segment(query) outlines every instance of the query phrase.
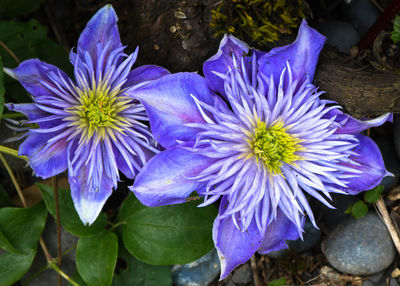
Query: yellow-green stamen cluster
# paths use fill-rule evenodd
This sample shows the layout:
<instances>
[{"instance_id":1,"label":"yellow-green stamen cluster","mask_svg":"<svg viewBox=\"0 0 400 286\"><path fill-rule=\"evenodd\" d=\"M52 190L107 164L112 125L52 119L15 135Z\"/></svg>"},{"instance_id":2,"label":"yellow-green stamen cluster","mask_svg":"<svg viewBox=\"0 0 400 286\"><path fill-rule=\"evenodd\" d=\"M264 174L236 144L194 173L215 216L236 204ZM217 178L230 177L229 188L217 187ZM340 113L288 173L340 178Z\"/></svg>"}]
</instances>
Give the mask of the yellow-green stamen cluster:
<instances>
[{"instance_id":1,"label":"yellow-green stamen cluster","mask_svg":"<svg viewBox=\"0 0 400 286\"><path fill-rule=\"evenodd\" d=\"M250 143L250 146L257 158L262 160L269 170L274 174L281 174L281 167L283 163L293 164L293 163L301 158L294 153L302 148L299 144L300 140L287 133L281 121L267 128L265 122L259 121L253 131L254 131L253 139Z\"/></svg>"},{"instance_id":2,"label":"yellow-green stamen cluster","mask_svg":"<svg viewBox=\"0 0 400 286\"><path fill-rule=\"evenodd\" d=\"M110 126L115 120L115 115L116 117L115 109L113 106L113 101L115 100L110 100L105 94L99 94L101 95L93 98L88 98L89 100L87 105L82 106L84 113L84 118L86 118L88 124L91 128Z\"/></svg>"},{"instance_id":3,"label":"yellow-green stamen cluster","mask_svg":"<svg viewBox=\"0 0 400 286\"><path fill-rule=\"evenodd\" d=\"M79 96L79 105L69 108L70 116L65 119L71 121L71 126L76 126L82 133L82 138L86 143L97 132L99 139L103 139L107 134L114 139L114 131L122 132L122 129L129 126L129 122L120 115L120 113L128 108L132 105L131 99L125 96L121 96L120 93L122 92L118 86L111 90L106 81L97 85L93 84L92 88L81 90L77 88L76 90Z\"/></svg>"}]
</instances>

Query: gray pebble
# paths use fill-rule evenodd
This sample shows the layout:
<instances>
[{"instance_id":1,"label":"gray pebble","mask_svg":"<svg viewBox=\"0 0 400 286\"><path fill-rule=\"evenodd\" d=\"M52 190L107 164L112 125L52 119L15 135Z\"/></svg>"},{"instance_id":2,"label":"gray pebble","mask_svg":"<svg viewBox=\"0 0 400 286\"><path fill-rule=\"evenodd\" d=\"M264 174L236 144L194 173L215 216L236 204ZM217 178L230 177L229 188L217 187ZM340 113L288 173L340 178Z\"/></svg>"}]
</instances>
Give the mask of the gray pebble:
<instances>
[{"instance_id":1,"label":"gray pebble","mask_svg":"<svg viewBox=\"0 0 400 286\"><path fill-rule=\"evenodd\" d=\"M252 281L252 274L250 265L246 263L235 270L232 277L232 281L236 284L246 284Z\"/></svg>"},{"instance_id":2,"label":"gray pebble","mask_svg":"<svg viewBox=\"0 0 400 286\"><path fill-rule=\"evenodd\" d=\"M345 4L343 11L345 15L362 37L368 30L376 21L380 14L379 10L376 7L371 0L351 0L350 4Z\"/></svg>"},{"instance_id":3,"label":"gray pebble","mask_svg":"<svg viewBox=\"0 0 400 286\"><path fill-rule=\"evenodd\" d=\"M306 224L305 222L304 229L303 240L300 238L294 241L287 240L287 244L289 248L297 253L301 253L306 251L310 249L319 242L321 235L321 233L319 229L315 228L311 222L307 219Z\"/></svg>"},{"instance_id":4,"label":"gray pebble","mask_svg":"<svg viewBox=\"0 0 400 286\"><path fill-rule=\"evenodd\" d=\"M345 273L356 275L368 275L376 273L388 267L394 260L396 252L389 233L384 224L376 214L371 212L361 219L348 218L336 227L322 245L323 252L330 264L338 270Z\"/></svg>"},{"instance_id":5,"label":"gray pebble","mask_svg":"<svg viewBox=\"0 0 400 286\"><path fill-rule=\"evenodd\" d=\"M317 24L316 29L321 33L327 37L327 43L338 48L341 52L345 53L349 53L350 48L355 45L356 45L360 38L359 34L354 27L350 24L345 22L332 20L327 20Z\"/></svg>"},{"instance_id":6,"label":"gray pebble","mask_svg":"<svg viewBox=\"0 0 400 286\"><path fill-rule=\"evenodd\" d=\"M187 264L181 265L175 265L172 269L172 278L175 286L206 286L211 282L219 275L220 271L220 266L217 251L214 249L206 255L195 261Z\"/></svg>"}]
</instances>

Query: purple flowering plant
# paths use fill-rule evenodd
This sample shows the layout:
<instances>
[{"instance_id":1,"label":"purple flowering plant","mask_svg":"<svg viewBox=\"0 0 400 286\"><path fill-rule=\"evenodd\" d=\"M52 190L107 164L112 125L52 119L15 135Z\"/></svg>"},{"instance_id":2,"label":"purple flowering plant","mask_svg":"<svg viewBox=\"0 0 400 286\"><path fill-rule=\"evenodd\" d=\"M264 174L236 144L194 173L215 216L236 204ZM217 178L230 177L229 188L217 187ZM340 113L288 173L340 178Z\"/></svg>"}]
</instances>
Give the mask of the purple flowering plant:
<instances>
[{"instance_id":1,"label":"purple flowering plant","mask_svg":"<svg viewBox=\"0 0 400 286\"><path fill-rule=\"evenodd\" d=\"M25 141L20 145L19 154L27 156L31 167L38 177L48 178L68 170L68 174L71 192L75 207L83 223L92 224L96 219L108 197L117 186L120 171L127 177L133 179L145 162L157 151L148 127L144 122L148 120L144 107L139 101L132 98L134 90L148 81L158 78L169 72L158 66L142 66L131 70L138 54L138 47L130 56L124 53L125 47L121 43L117 25L117 17L111 5L106 5L95 14L80 35L76 49L70 52L70 61L74 67L74 81L59 68L36 59L30 59L23 62L15 69L5 69L6 73L19 81L26 90L32 95L33 103L19 104L10 103L5 105L11 110L23 113L28 117L30 124L37 124L39 128L32 128L24 135Z\"/></svg>"},{"instance_id":2,"label":"purple flowering plant","mask_svg":"<svg viewBox=\"0 0 400 286\"><path fill-rule=\"evenodd\" d=\"M80 278L88 285L127 285L125 281L151 273L165 284L172 284L170 268L164 265L188 263L202 256L216 246L221 264L221 279L225 278L238 265L247 262L255 252L263 254L286 248L286 241L302 238L306 215L317 226L307 198L313 197L330 207L331 193L354 194L374 188L387 174L379 149L372 140L359 133L368 128L380 125L393 118L389 113L372 120L359 121L344 113L335 102L320 98L322 93L313 83L315 69L325 38L302 21L295 43L266 52L249 48L246 43L230 35L224 37L216 54L204 63L202 75L187 72L172 74L162 67L149 65L132 68L138 55L138 48L131 54L125 54L117 26L117 16L111 5L106 5L90 19L69 56L73 69L71 77L57 67L36 59L25 60L15 69L3 69L7 74L19 81L32 97L32 103L7 103L7 109L25 114L28 119L19 154L25 157L36 175L44 179L68 171L69 191L39 184L44 203L24 208L5 207L0 196L0 285L10 285L22 277L30 268L49 212L72 235L79 237L75 258L78 277L63 274L72 285L79 285L74 279ZM134 180L131 194L107 217L100 211L123 176ZM49 267L61 273L56 266L57 260L46 256ZM117 268L117 256L127 261L127 269ZM15 155L16 151L0 145L0 152L6 150ZM189 197L195 191L203 200L200 204L197 196ZM2 93L2 75L0 71L0 100ZM45 254L47 248L40 242Z\"/></svg>"},{"instance_id":3,"label":"purple flowering plant","mask_svg":"<svg viewBox=\"0 0 400 286\"><path fill-rule=\"evenodd\" d=\"M204 63L203 70L205 78L195 73L168 74L137 90L134 97L141 100L148 113L152 132L155 138L165 149L147 162L136 178L131 190L144 205L152 207L183 203L194 190L205 200L198 207L207 206L219 200L219 213L214 221L212 235L221 263L221 279L225 278L235 267L249 260L256 251L262 254L287 248L285 240L295 240L302 236L306 214L316 228L314 216L306 197L313 197L333 209L329 201L331 193L354 194L371 189L378 185L384 176L391 175L386 170L378 147L372 140L359 133L368 128L380 125L393 117L388 113L372 120L360 121L342 112L340 107L334 102L319 98L323 93L312 83L319 54L326 38L313 29L303 20L296 40L291 44L264 52L249 48L245 43L228 34L222 39L218 52Z\"/></svg>"}]
</instances>

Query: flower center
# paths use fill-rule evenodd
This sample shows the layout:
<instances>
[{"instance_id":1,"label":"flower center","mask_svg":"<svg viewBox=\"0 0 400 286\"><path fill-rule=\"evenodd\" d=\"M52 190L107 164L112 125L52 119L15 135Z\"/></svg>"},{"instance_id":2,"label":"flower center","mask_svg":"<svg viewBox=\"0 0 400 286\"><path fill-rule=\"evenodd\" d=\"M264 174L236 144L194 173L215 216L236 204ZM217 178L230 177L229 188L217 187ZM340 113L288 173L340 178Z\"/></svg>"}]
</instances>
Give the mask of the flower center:
<instances>
[{"instance_id":1,"label":"flower center","mask_svg":"<svg viewBox=\"0 0 400 286\"><path fill-rule=\"evenodd\" d=\"M111 125L111 123L115 121L115 109L110 99L106 95L101 94L101 95L93 98L89 101L87 105L84 106L84 116L91 127L103 127Z\"/></svg>"},{"instance_id":2,"label":"flower center","mask_svg":"<svg viewBox=\"0 0 400 286\"><path fill-rule=\"evenodd\" d=\"M255 127L253 139L250 143L250 146L257 157L257 159L261 159L270 171L274 174L281 174L281 167L283 163L291 164L295 161L300 159L300 157L294 153L302 148L299 144L300 140L287 133L282 121L267 128L265 122L258 121L256 129Z\"/></svg>"}]
</instances>

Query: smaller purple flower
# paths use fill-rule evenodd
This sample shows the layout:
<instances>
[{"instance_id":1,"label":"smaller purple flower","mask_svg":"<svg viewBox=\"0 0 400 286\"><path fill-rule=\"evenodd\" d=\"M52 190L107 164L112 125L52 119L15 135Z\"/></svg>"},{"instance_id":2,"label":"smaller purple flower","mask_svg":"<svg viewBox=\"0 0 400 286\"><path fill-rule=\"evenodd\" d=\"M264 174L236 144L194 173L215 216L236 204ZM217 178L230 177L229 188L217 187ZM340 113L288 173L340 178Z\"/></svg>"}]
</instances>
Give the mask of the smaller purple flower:
<instances>
[{"instance_id":1,"label":"smaller purple flower","mask_svg":"<svg viewBox=\"0 0 400 286\"><path fill-rule=\"evenodd\" d=\"M25 135L26 139L20 146L18 154L28 156L30 165L38 177L46 178L56 175L68 169L69 182L71 187L71 194L77 211L82 221L89 224L94 222L108 197L117 186L120 170L129 178L134 178L137 172L150 157L158 151L152 143L152 136L147 127L143 122L149 120L142 104L131 97L135 89L149 81L159 78L169 72L157 66L142 66L131 71L139 50L127 56L122 45L117 26L117 17L111 5L106 5L93 16L80 36L76 51L70 53L70 60L74 67L75 81L71 80L65 73L56 67L36 59L25 60L15 70L5 69L6 73L18 80L33 97L33 103L21 104L7 103L8 109L24 113L29 119L28 123L36 123L38 128L29 130Z\"/></svg>"},{"instance_id":2,"label":"smaller purple flower","mask_svg":"<svg viewBox=\"0 0 400 286\"><path fill-rule=\"evenodd\" d=\"M195 190L204 198L203 207L220 200L219 213L213 225L213 238L221 263L221 279L225 278L236 266L245 262L257 251L262 254L286 248L286 240L293 240L302 236L306 214L316 227L315 220L307 199L312 196L332 208L329 202L331 193L353 194L373 188L387 175L379 149L371 139L358 133L367 128L380 125L391 118L391 113L369 121L359 121L343 113L333 101L320 99L321 92L312 84L315 69L325 38L310 27L303 21L296 41L290 45L273 49L268 53L250 49L246 44L232 36L225 36L221 43L218 53L204 63L204 78L194 73L181 73L167 75L136 91L135 96L142 101L148 112L152 131L156 139L166 150L159 153L148 162L139 173L131 189L143 204L153 206L181 203Z\"/></svg>"}]
</instances>

